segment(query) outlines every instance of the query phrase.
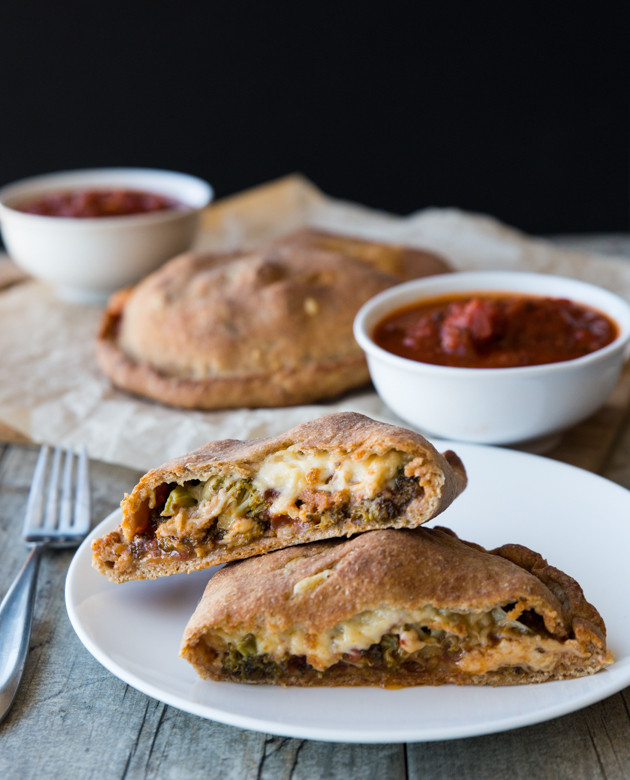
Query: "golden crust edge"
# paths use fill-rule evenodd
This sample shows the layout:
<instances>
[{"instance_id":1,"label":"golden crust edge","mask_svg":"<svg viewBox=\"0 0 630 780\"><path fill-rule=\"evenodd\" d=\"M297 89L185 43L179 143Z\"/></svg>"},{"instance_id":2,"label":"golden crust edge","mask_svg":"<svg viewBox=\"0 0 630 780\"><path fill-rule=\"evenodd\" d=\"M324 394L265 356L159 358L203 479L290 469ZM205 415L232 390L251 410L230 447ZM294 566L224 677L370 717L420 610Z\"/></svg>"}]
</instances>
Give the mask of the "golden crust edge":
<instances>
[{"instance_id":1,"label":"golden crust edge","mask_svg":"<svg viewBox=\"0 0 630 780\"><path fill-rule=\"evenodd\" d=\"M386 528L396 530L416 528L423 524L419 521L415 524L399 522L390 525L345 523L341 529L337 527L324 530L301 531L299 538L265 538L239 548L227 549L219 548L207 556L182 560L156 559L147 562L137 559L133 565L118 571L107 566L106 560L117 557L113 551L116 546L123 543L120 527L94 541L92 545L94 568L113 582L119 584L140 579L155 579L180 573L192 573L228 563L237 562L284 549L320 541L341 539Z\"/></svg>"}]
</instances>

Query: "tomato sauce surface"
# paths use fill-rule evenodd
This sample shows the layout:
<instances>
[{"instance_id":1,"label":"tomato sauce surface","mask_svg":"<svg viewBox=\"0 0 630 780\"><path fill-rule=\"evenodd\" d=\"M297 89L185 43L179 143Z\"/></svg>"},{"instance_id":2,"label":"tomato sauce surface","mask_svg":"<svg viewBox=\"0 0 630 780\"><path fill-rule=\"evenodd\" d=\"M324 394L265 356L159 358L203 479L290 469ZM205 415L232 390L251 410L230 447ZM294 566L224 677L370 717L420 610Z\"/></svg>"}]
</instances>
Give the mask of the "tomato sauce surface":
<instances>
[{"instance_id":1,"label":"tomato sauce surface","mask_svg":"<svg viewBox=\"0 0 630 780\"><path fill-rule=\"evenodd\" d=\"M172 209L183 208L184 204L174 199L156 193L120 188L118 189L87 189L50 193L36 198L17 207L19 211L36 215L77 218L114 217L141 214Z\"/></svg>"},{"instance_id":2,"label":"tomato sauce surface","mask_svg":"<svg viewBox=\"0 0 630 780\"><path fill-rule=\"evenodd\" d=\"M393 312L376 325L372 337L378 346L396 355L421 362L448 366L478 368L501 368L536 365L571 360L601 349L618 337L618 328L611 319L592 308L566 299L496 293L477 293L472 295L443 297L408 306Z\"/></svg>"}]
</instances>

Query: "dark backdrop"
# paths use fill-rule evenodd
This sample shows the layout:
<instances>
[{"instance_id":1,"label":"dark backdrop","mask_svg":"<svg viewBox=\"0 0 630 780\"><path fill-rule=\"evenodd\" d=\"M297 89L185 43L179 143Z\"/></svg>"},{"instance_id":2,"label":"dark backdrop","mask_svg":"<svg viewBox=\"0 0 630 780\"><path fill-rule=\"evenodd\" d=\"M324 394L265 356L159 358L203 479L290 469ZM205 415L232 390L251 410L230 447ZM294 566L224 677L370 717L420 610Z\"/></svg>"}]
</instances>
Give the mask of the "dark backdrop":
<instances>
[{"instance_id":1,"label":"dark backdrop","mask_svg":"<svg viewBox=\"0 0 630 780\"><path fill-rule=\"evenodd\" d=\"M531 233L628 230L629 226L630 92L627 6L598 3L579 14L575 3L413 2L368 3L320 2L136 3L131 0L40 2L5 0L2 4L2 53L0 139L0 185L28 175L77 167L123 165L172 168L207 177L220 197L294 171L302 171L327 193L402 214L428 206L451 206L488 213Z\"/></svg>"}]
</instances>

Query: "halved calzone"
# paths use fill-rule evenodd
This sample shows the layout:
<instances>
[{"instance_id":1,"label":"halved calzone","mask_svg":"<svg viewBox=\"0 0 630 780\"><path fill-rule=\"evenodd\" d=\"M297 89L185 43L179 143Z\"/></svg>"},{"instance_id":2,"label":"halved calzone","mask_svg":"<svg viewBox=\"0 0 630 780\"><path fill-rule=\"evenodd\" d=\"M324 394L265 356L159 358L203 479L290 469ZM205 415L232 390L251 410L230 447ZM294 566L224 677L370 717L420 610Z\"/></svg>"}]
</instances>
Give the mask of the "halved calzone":
<instances>
[{"instance_id":1,"label":"halved calzone","mask_svg":"<svg viewBox=\"0 0 630 780\"><path fill-rule=\"evenodd\" d=\"M504 685L578 677L596 672L612 662L602 618L586 600L577 581L546 563L538 553L514 544L490 551L460 540L446 528L384 531L369 532L348 540L331 540L294 547L226 566L213 576L184 633L181 652L203 678L240 682L311 686L356 685L404 686L447 683Z\"/></svg>"},{"instance_id":2,"label":"halved calzone","mask_svg":"<svg viewBox=\"0 0 630 780\"><path fill-rule=\"evenodd\" d=\"M422 435L350 412L320 417L279 436L247 442L233 440L217 441L147 473L122 503L123 518L119 528L93 543L93 566L114 581L145 579L194 570L304 542L353 534L383 527L414 528L444 510L466 485L464 466L452 451L441 455Z\"/></svg>"}]
</instances>

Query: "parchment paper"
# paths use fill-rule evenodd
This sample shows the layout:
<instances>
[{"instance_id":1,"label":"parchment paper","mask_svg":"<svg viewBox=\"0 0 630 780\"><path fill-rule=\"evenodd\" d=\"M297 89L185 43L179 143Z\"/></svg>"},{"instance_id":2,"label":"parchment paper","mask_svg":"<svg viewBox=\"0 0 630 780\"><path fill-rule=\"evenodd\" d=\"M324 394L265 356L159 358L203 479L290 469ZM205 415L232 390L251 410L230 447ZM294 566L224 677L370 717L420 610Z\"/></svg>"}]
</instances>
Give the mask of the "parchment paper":
<instances>
[{"instance_id":1,"label":"parchment paper","mask_svg":"<svg viewBox=\"0 0 630 780\"><path fill-rule=\"evenodd\" d=\"M279 433L301 422L332 411L352 409L386 421L400 422L370 389L346 397L338 402L290 408L202 412L173 409L117 391L99 371L94 358L94 341L102 311L100 307L71 305L57 300L46 285L30 280L0 292L0 422L36 443L86 444L91 457L143 471L217 438L252 438ZM225 250L248 246L307 224L365 237L403 242L435 250L445 255L456 269L527 269L576 277L610 289L630 301L630 264L627 260L558 249L549 242L527 236L486 216L464 213L455 209L426 209L403 218L327 197L301 176L292 176L218 203L208 209L197 245L199 249Z\"/></svg>"}]
</instances>

